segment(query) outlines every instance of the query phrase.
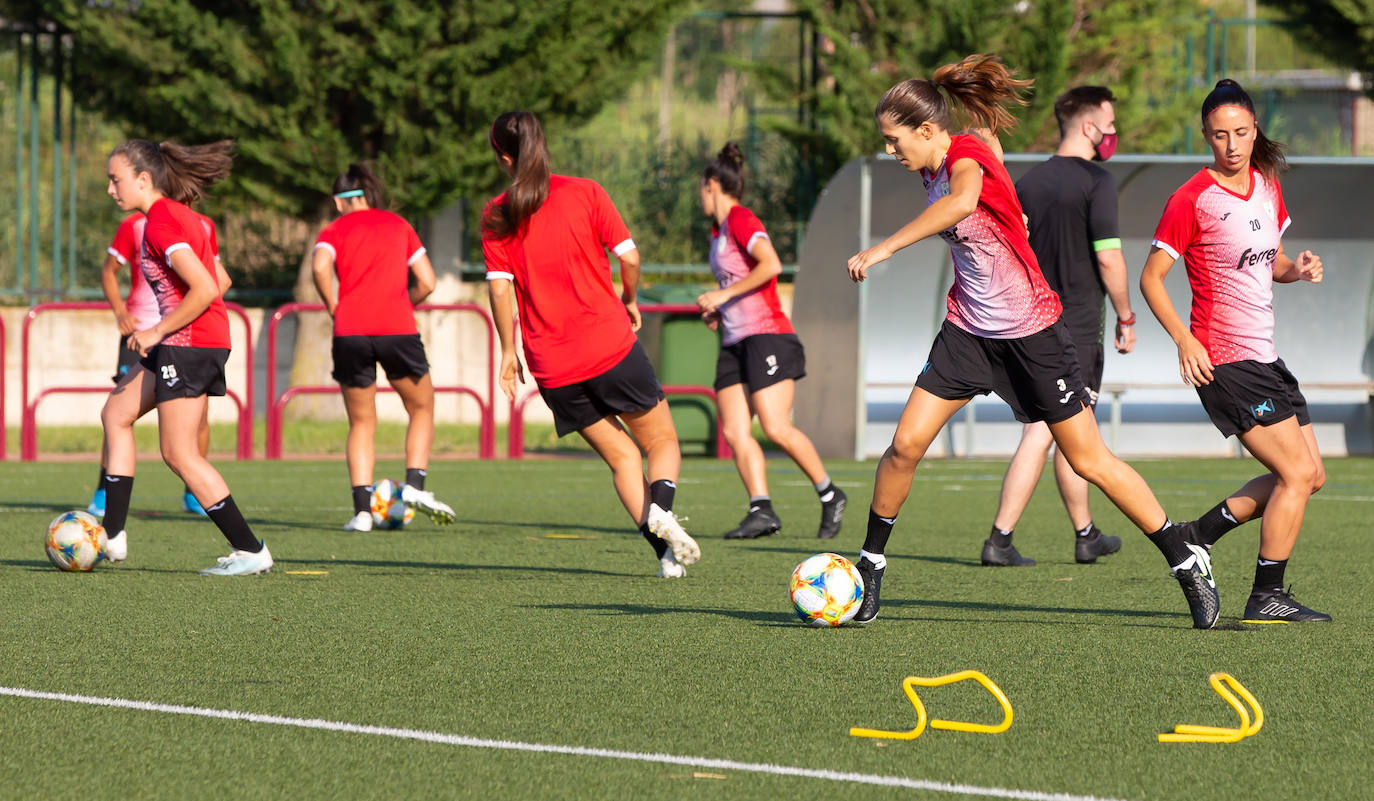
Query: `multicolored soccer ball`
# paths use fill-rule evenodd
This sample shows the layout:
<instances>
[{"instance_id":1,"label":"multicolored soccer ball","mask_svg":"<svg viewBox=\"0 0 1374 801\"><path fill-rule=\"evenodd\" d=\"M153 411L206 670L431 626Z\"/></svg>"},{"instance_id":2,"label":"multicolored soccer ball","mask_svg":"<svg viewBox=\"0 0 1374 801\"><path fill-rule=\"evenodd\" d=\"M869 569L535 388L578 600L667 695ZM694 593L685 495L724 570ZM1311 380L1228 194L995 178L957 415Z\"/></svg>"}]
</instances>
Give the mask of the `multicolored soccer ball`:
<instances>
[{"instance_id":1,"label":"multicolored soccer ball","mask_svg":"<svg viewBox=\"0 0 1374 801\"><path fill-rule=\"evenodd\" d=\"M842 556L832 553L820 553L807 558L792 573L789 589L789 597L801 621L813 627L838 626L852 619L858 612L863 599L863 587L862 578L854 564Z\"/></svg>"},{"instance_id":2,"label":"multicolored soccer ball","mask_svg":"<svg viewBox=\"0 0 1374 801\"><path fill-rule=\"evenodd\" d=\"M45 548L48 557L59 570L86 572L92 570L98 562L105 558L107 535L102 525L96 518L85 511L69 511L60 515L51 522L47 530Z\"/></svg>"},{"instance_id":3,"label":"multicolored soccer ball","mask_svg":"<svg viewBox=\"0 0 1374 801\"><path fill-rule=\"evenodd\" d=\"M410 523L414 516L414 510L404 504L401 497L402 489L400 484L390 479L383 479L375 484L372 492L370 506L375 528L387 530L395 530L403 528Z\"/></svg>"}]
</instances>

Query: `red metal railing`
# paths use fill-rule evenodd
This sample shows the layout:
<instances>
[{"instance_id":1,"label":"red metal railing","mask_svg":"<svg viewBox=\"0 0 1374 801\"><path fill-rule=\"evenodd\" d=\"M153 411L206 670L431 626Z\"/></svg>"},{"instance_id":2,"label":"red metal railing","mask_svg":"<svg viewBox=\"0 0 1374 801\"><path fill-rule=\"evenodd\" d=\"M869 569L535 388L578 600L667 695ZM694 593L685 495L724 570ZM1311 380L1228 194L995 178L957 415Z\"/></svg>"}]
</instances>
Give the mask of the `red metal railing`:
<instances>
[{"instance_id":1,"label":"red metal railing","mask_svg":"<svg viewBox=\"0 0 1374 801\"><path fill-rule=\"evenodd\" d=\"M660 387L666 396L694 395L707 397L716 405L715 438L715 457L721 459L732 459L732 452L725 438L720 416L718 399L713 387L702 385L664 385ZM530 400L539 395L535 391L510 403L507 456L511 459L521 459L524 454L524 427L523 420L525 407ZM695 304L640 304L639 309L642 314L699 314L700 310Z\"/></svg>"},{"instance_id":2,"label":"red metal railing","mask_svg":"<svg viewBox=\"0 0 1374 801\"><path fill-rule=\"evenodd\" d=\"M285 406L295 396L305 394L332 394L340 391L337 384L300 386L289 387L277 397L277 331L281 320L290 315L306 312L324 312L325 305L317 303L288 303L277 309L269 319L267 331L267 384L266 459L281 460L282 417ZM485 321L487 332L487 384L485 397L472 388L464 386L435 386L433 391L466 395L474 399L479 407L481 416L479 446L479 456L487 460L495 457L496 444L494 404L495 396L495 327L489 312L482 306L471 303L452 304L422 304L415 307L417 312L452 311L475 313ZM378 391L391 392L392 388L379 386Z\"/></svg>"},{"instance_id":3,"label":"red metal railing","mask_svg":"<svg viewBox=\"0 0 1374 801\"><path fill-rule=\"evenodd\" d=\"M44 312L73 310L109 310L105 302L89 301L85 302L55 302L39 304L30 308L25 316L21 337L21 460L34 461L37 457L37 424L36 413L39 403L48 396L58 394L82 394L109 393L110 386L47 387L30 400L29 395L30 353L30 329L35 319ZM237 458L243 460L252 459L253 350L251 325L243 308L235 303L225 303L226 310L239 318L245 329L245 400L231 389L225 393L236 405L238 413Z\"/></svg>"}]
</instances>

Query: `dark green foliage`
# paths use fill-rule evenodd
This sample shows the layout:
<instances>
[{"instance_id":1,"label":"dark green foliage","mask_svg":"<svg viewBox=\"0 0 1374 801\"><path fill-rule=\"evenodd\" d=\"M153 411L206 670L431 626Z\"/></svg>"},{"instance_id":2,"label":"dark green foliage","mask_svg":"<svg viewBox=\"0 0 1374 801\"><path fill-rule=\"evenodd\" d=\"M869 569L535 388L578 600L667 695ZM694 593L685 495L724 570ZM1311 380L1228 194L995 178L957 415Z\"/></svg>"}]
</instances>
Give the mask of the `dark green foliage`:
<instances>
[{"instance_id":1,"label":"dark green foliage","mask_svg":"<svg viewBox=\"0 0 1374 801\"><path fill-rule=\"evenodd\" d=\"M1295 24L1288 28L1299 40L1317 52L1327 54L1338 63L1365 73L1374 72L1374 3L1357 0L1264 0L1264 5L1281 11L1293 18ZM1374 96L1374 87L1369 93Z\"/></svg>"},{"instance_id":2,"label":"dark green foliage","mask_svg":"<svg viewBox=\"0 0 1374 801\"><path fill-rule=\"evenodd\" d=\"M309 217L318 213L334 176L352 160L369 159L381 167L395 204L413 216L435 210L461 194L476 197L490 190L499 178L486 141L489 123L499 112L517 107L536 111L553 132L588 118L633 81L685 4L682 0L571 0L557 3L424 2L420 0L242 0L238 2L150 0L134 3L90 3L80 0L42 2L42 14L73 30L80 47L75 86L84 104L128 125L131 135L192 143L225 137L239 140L232 192L265 207Z\"/></svg>"}]
</instances>

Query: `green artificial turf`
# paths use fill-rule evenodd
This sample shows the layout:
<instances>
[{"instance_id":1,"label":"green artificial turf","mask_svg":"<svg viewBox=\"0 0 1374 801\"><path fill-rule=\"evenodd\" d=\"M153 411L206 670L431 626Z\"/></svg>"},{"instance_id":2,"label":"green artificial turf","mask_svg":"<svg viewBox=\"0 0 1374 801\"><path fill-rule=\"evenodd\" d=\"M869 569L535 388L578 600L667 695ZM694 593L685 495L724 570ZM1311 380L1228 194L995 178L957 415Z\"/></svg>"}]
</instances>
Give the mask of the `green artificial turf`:
<instances>
[{"instance_id":1,"label":"green artificial turf","mask_svg":"<svg viewBox=\"0 0 1374 801\"><path fill-rule=\"evenodd\" d=\"M1016 532L1016 545L1040 564L1026 569L983 569L977 557L994 512L1004 463L936 460L923 465L889 546L881 616L869 627L811 630L798 624L785 599L788 574L803 557L821 550L858 553L874 465L831 462L831 474L851 495L844 531L831 543L813 538L819 510L810 484L788 461L770 461L773 498L785 525L781 535L744 543L718 538L743 515L744 494L730 462L685 461L676 505L704 552L683 581L659 581L650 548L629 526L600 461L574 458L522 462L437 462L427 484L457 509L458 524L444 530L420 519L403 532L344 533L351 510L345 469L339 461L218 463L244 512L277 561L266 577L204 578L195 573L228 551L212 524L179 512L180 484L157 462L144 462L135 488L128 562L77 575L53 571L41 551L43 528L56 513L86 505L96 472L89 464L0 463L0 686L419 730L479 738L733 760L1024 791L1129 799L1354 799L1368 793L1374 673L1369 664L1374 553L1367 531L1374 501L1374 460L1329 460L1327 487L1313 499L1288 576L1299 599L1336 617L1332 624L1254 627L1238 623L1253 573L1258 524L1234 531L1213 550L1224 610L1218 631L1194 631L1181 594L1157 551L1096 493L1092 502L1099 527L1125 538L1123 551L1089 566L1072 563L1072 534L1048 474ZM704 767L494 749L0 696L0 798L319 798L625 799L833 797L951 799L968 795ZM1003 688L1016 713L1009 732L992 735L929 730L913 742L851 738L850 726L909 730L916 716L899 685L907 675L933 676L970 668L983 671ZM1250 460L1136 461L1175 519L1196 517L1257 471ZM1235 726L1237 716L1207 685L1214 670L1234 674L1264 706L1264 729L1236 744L1159 744L1154 737L1180 723ZM931 717L996 723L1001 713L986 691L967 683L920 691ZM400 464L389 462L376 475L401 478Z\"/></svg>"}]
</instances>

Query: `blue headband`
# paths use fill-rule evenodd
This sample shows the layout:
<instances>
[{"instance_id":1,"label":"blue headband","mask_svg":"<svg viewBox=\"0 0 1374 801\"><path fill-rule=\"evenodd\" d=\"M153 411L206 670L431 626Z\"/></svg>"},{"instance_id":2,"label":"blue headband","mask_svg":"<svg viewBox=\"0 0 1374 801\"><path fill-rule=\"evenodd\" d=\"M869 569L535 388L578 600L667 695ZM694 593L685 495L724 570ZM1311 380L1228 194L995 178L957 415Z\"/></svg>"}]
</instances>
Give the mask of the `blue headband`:
<instances>
[{"instance_id":1,"label":"blue headband","mask_svg":"<svg viewBox=\"0 0 1374 801\"><path fill-rule=\"evenodd\" d=\"M366 192L362 189L354 189L335 194L334 197L341 199L344 199L356 197L363 197Z\"/></svg>"}]
</instances>

